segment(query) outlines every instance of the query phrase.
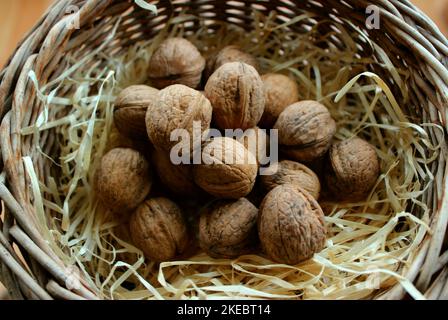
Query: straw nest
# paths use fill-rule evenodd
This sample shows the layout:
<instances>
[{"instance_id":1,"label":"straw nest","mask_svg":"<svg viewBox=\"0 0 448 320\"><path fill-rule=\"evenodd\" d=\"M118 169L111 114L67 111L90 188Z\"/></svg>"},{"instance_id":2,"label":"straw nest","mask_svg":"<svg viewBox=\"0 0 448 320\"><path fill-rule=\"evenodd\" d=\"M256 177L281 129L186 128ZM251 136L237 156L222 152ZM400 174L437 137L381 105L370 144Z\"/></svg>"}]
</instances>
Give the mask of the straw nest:
<instances>
[{"instance_id":1,"label":"straw nest","mask_svg":"<svg viewBox=\"0 0 448 320\"><path fill-rule=\"evenodd\" d=\"M156 36L115 52L105 49L113 43L121 22L121 16L111 16L109 34L93 49L78 55L75 50L68 53L56 77L43 82L32 69L26 76L29 90L36 92L38 108L23 115L29 120L15 132L18 124L3 121L2 140L7 129L13 139L20 139L22 171L7 167L7 175L22 175L23 183L10 186L21 208L13 208L14 199L5 199L15 216L23 215L37 226L35 230L11 228L9 233L22 245L33 238L37 250L45 251L52 261L59 261L49 270L78 270L83 288L72 289L78 296L116 299L227 298L350 299L379 298L400 298L406 293L415 298L423 298L422 289L428 288L429 276L442 269L445 257L435 253L428 272L413 283L421 266L428 268L424 261L430 242L430 235L443 236L435 211L444 191L442 183L446 154L444 122L435 121L434 109L417 110L412 107L427 100L414 86L412 70L368 36L366 32L347 22L324 20L306 12L282 22L277 13L263 14L256 10L250 13L250 32L230 23L215 23L212 33L207 20L182 12L169 20ZM259 255L248 255L232 260L213 260L202 252L187 260L156 264L145 260L141 251L131 245L117 228L120 224L99 203L93 191L94 173L103 155L114 146L124 144L113 125L114 99L121 90L129 85L147 83L147 70L150 57L161 41L172 36L185 37L194 43L207 56L230 44L238 46L257 57L263 72L286 72L298 82L302 100L314 99L326 105L337 122L337 139L360 136L374 145L380 159L381 174L367 200L354 203L322 203L329 232L325 248L310 260L295 266L276 264ZM74 298L51 280L46 291ZM6 154L15 152L2 143L3 161L7 164ZM26 198L17 198L19 188L30 188ZM435 92L429 103L436 103L440 98ZM66 272L55 279L67 281ZM41 238L40 243L35 240L36 232ZM8 114L4 119L12 119L14 115ZM9 194L2 189L2 198ZM36 259L34 250L29 254Z\"/></svg>"}]
</instances>

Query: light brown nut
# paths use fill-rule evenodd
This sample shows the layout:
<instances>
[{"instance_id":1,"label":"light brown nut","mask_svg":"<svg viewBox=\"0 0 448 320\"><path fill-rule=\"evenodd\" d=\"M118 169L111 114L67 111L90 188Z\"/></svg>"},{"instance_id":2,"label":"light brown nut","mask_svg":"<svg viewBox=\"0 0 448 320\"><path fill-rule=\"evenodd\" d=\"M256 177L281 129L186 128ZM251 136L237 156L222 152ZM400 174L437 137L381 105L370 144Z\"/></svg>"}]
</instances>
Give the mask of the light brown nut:
<instances>
[{"instance_id":1,"label":"light brown nut","mask_svg":"<svg viewBox=\"0 0 448 320\"><path fill-rule=\"evenodd\" d=\"M195 89L201 81L202 73L205 67L205 60L195 46L188 40L181 38L169 38L162 42L159 48L155 51L150 60L148 72L153 85L157 88L161 89L174 84L182 84Z\"/></svg>"},{"instance_id":2,"label":"light brown nut","mask_svg":"<svg viewBox=\"0 0 448 320\"><path fill-rule=\"evenodd\" d=\"M149 138L156 148L160 150L170 151L172 147L178 144L178 141L171 141L171 134L176 129L185 129L189 133L190 139L190 151L193 151L193 122L199 122L201 127L201 133L209 129L212 116L212 107L209 100L200 92L183 85L172 85L160 91L157 99L151 102L146 115L146 126Z\"/></svg>"},{"instance_id":3,"label":"light brown nut","mask_svg":"<svg viewBox=\"0 0 448 320\"><path fill-rule=\"evenodd\" d=\"M194 171L195 183L208 193L214 196L224 198L237 199L248 195L251 191L255 183L258 167L255 156L251 153L240 143L230 138L224 138L220 137L214 139L204 147L202 154L202 164L195 166Z\"/></svg>"},{"instance_id":4,"label":"light brown nut","mask_svg":"<svg viewBox=\"0 0 448 320\"><path fill-rule=\"evenodd\" d=\"M169 153L157 150L153 152L153 162L160 180L172 193L178 196L184 196L191 197L199 195L201 191L194 182L193 173L193 166L182 164L176 165L172 163Z\"/></svg>"},{"instance_id":5,"label":"light brown nut","mask_svg":"<svg viewBox=\"0 0 448 320\"><path fill-rule=\"evenodd\" d=\"M267 255L273 260L279 263L294 265L306 260L312 258L314 254L320 252L324 247L326 239L326 232L324 219L324 215L318 203L309 193L294 185L286 184L274 188L264 199L260 209L258 224L259 237L263 248Z\"/></svg>"},{"instance_id":6,"label":"light brown nut","mask_svg":"<svg viewBox=\"0 0 448 320\"><path fill-rule=\"evenodd\" d=\"M332 139L336 131L336 125L327 108L318 102L314 101L303 101L294 104L286 108L280 115L273 129L278 129L279 141L283 152L288 156L294 160L307 163L317 159L325 154L331 146Z\"/></svg>"},{"instance_id":7,"label":"light brown nut","mask_svg":"<svg viewBox=\"0 0 448 320\"><path fill-rule=\"evenodd\" d=\"M261 183L265 190L269 191L280 185L287 184L293 184L298 186L309 192L317 201L319 198L321 188L318 176L310 169L301 163L287 160L279 161L277 168L273 165L272 168L277 170L271 174L269 174L269 168L267 174L260 177Z\"/></svg>"},{"instance_id":8,"label":"light brown nut","mask_svg":"<svg viewBox=\"0 0 448 320\"><path fill-rule=\"evenodd\" d=\"M366 141L357 137L333 144L330 149L327 166L326 181L330 192L334 198L354 201L361 200L367 196L375 184L380 172L380 164L374 147Z\"/></svg>"},{"instance_id":9,"label":"light brown nut","mask_svg":"<svg viewBox=\"0 0 448 320\"><path fill-rule=\"evenodd\" d=\"M260 126L264 128L272 128L280 115L287 107L299 100L299 88L296 82L292 79L285 75L276 73L271 73L261 76L265 93L265 97L266 101L264 113L260 122Z\"/></svg>"},{"instance_id":10,"label":"light brown nut","mask_svg":"<svg viewBox=\"0 0 448 320\"><path fill-rule=\"evenodd\" d=\"M145 120L146 112L150 101L156 99L158 93L158 89L143 85L134 85L122 90L115 101L114 120L116 126L120 133L127 137L135 139L148 139L147 134Z\"/></svg>"},{"instance_id":11,"label":"light brown nut","mask_svg":"<svg viewBox=\"0 0 448 320\"><path fill-rule=\"evenodd\" d=\"M217 127L221 129L248 129L257 125L264 111L265 101L262 83L261 79L257 71L251 66L244 63L236 62L227 63L217 69L209 79L205 88L205 94L210 101L213 107L213 119Z\"/></svg>"},{"instance_id":12,"label":"light brown nut","mask_svg":"<svg viewBox=\"0 0 448 320\"><path fill-rule=\"evenodd\" d=\"M245 198L241 198L235 201L233 200L219 200L214 202L202 210L199 226L199 240L201 248L210 256L214 258L234 258L249 253L255 249L258 243L257 226L258 209Z\"/></svg>"},{"instance_id":13,"label":"light brown nut","mask_svg":"<svg viewBox=\"0 0 448 320\"><path fill-rule=\"evenodd\" d=\"M152 181L149 163L141 153L132 149L122 148L115 148L105 154L96 173L95 180L95 187L97 195L103 205L118 214L123 215L131 212L141 204L149 193L152 185Z\"/></svg>"},{"instance_id":14,"label":"light brown nut","mask_svg":"<svg viewBox=\"0 0 448 320\"><path fill-rule=\"evenodd\" d=\"M184 253L189 243L189 236L186 223L181 209L172 201L166 198L153 198L144 202L135 212L131 218L130 225L131 234L134 244L143 251L144 255L150 260L156 262L162 262L171 260Z\"/></svg>"},{"instance_id":15,"label":"light brown nut","mask_svg":"<svg viewBox=\"0 0 448 320\"><path fill-rule=\"evenodd\" d=\"M206 76L208 77L215 72L218 68L227 63L234 62L240 62L245 63L254 67L258 72L260 69L259 64L257 60L254 56L243 51L237 46L233 45L225 47L215 55L212 56L208 59L206 69Z\"/></svg>"},{"instance_id":16,"label":"light brown nut","mask_svg":"<svg viewBox=\"0 0 448 320\"><path fill-rule=\"evenodd\" d=\"M237 141L244 145L252 154L256 156L258 164L266 164L269 154L269 148L270 142L269 137L266 133L266 131L256 127L254 128L248 129L244 131L243 135L237 137Z\"/></svg>"}]
</instances>

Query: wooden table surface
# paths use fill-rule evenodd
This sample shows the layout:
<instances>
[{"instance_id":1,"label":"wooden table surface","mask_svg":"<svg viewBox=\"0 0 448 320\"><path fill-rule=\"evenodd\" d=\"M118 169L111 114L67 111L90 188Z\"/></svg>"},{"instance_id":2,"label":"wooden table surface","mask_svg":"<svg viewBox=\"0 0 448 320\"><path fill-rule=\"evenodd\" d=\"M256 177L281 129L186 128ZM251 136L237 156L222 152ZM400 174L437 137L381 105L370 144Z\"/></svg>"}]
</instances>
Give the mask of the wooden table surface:
<instances>
[{"instance_id":1,"label":"wooden table surface","mask_svg":"<svg viewBox=\"0 0 448 320\"><path fill-rule=\"evenodd\" d=\"M0 0L0 10L3 14L0 20L0 67L2 67L15 48L18 42L31 27L35 24L37 20L51 4L55 0ZM438 25L443 32L448 36L448 0L411 0L431 17ZM0 283L0 300L3 293Z\"/></svg>"}]
</instances>

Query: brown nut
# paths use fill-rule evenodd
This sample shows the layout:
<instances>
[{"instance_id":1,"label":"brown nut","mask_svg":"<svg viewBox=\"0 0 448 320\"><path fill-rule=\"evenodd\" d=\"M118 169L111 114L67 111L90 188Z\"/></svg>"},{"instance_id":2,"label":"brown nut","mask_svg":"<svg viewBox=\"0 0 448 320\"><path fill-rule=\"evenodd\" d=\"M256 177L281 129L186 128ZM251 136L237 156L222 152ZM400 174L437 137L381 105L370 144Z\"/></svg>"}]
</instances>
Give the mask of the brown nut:
<instances>
[{"instance_id":1,"label":"brown nut","mask_svg":"<svg viewBox=\"0 0 448 320\"><path fill-rule=\"evenodd\" d=\"M213 119L219 129L236 129L240 128L244 130L256 126L261 118L264 110L265 101L262 83L261 79L257 71L251 66L244 63L237 62L227 63L217 69L209 79L205 88L205 94L210 101L213 107Z\"/></svg>"},{"instance_id":2,"label":"brown nut","mask_svg":"<svg viewBox=\"0 0 448 320\"><path fill-rule=\"evenodd\" d=\"M294 160L307 163L317 159L325 154L331 145L332 139L336 131L336 125L327 108L318 102L314 101L303 101L294 104L286 108L280 115L273 129L278 129L279 141L283 152Z\"/></svg>"},{"instance_id":3,"label":"brown nut","mask_svg":"<svg viewBox=\"0 0 448 320\"><path fill-rule=\"evenodd\" d=\"M150 60L149 73L152 82L155 87L161 89L174 84L182 84L195 89L201 81L202 73L205 67L205 60L195 46L188 40L181 38L169 38L161 43L160 47L155 51Z\"/></svg>"},{"instance_id":4,"label":"brown nut","mask_svg":"<svg viewBox=\"0 0 448 320\"><path fill-rule=\"evenodd\" d=\"M194 182L193 173L193 166L182 164L176 165L172 163L169 153L157 150L153 152L153 162L161 182L174 194L180 196L197 196L201 191Z\"/></svg>"},{"instance_id":5,"label":"brown nut","mask_svg":"<svg viewBox=\"0 0 448 320\"><path fill-rule=\"evenodd\" d=\"M264 113L260 122L260 125L265 128L272 128L280 115L287 107L299 100L299 88L297 84L294 80L283 74L270 73L262 76L263 85L265 93L265 100L266 100Z\"/></svg>"},{"instance_id":6,"label":"brown nut","mask_svg":"<svg viewBox=\"0 0 448 320\"><path fill-rule=\"evenodd\" d=\"M117 129L125 136L136 139L148 139L147 134L145 120L146 112L150 101L153 101L157 96L158 90L148 86L142 85L134 85L122 90L115 101L114 120Z\"/></svg>"},{"instance_id":7,"label":"brown nut","mask_svg":"<svg viewBox=\"0 0 448 320\"><path fill-rule=\"evenodd\" d=\"M277 167L271 166L266 173L266 175L261 176L260 179L262 185L266 191L269 191L280 185L287 184L293 184L307 191L317 200L319 199L320 191L321 188L318 176L310 169L304 165L297 162L286 160L284 160L279 162ZM272 174L268 174L272 167Z\"/></svg>"},{"instance_id":8,"label":"brown nut","mask_svg":"<svg viewBox=\"0 0 448 320\"><path fill-rule=\"evenodd\" d=\"M268 256L276 262L294 265L298 263L312 258L314 254L320 252L324 247L326 239L326 232L324 219L324 215L318 203L309 193L294 185L286 184L274 188L266 197L261 205L258 224L259 236L262 247Z\"/></svg>"},{"instance_id":9,"label":"brown nut","mask_svg":"<svg viewBox=\"0 0 448 320\"><path fill-rule=\"evenodd\" d=\"M210 256L214 258L232 258L249 253L255 249L258 241L257 230L257 225L258 209L244 197L237 200L219 200L214 202L202 210L199 225L199 240L201 248Z\"/></svg>"},{"instance_id":10,"label":"brown nut","mask_svg":"<svg viewBox=\"0 0 448 320\"><path fill-rule=\"evenodd\" d=\"M151 261L158 262L169 261L184 253L189 243L189 236L186 223L181 209L172 201L166 198L154 198L146 201L137 209L131 218L130 225L131 234L134 244L143 251L144 255Z\"/></svg>"},{"instance_id":11,"label":"brown nut","mask_svg":"<svg viewBox=\"0 0 448 320\"><path fill-rule=\"evenodd\" d=\"M178 141L171 141L171 135L175 129L185 129L189 133L190 139L190 151L193 152L193 132L194 122L199 122L201 127L201 133L209 129L212 116L212 107L209 100L200 92L183 85L172 85L160 91L158 97L151 102L146 115L146 125L149 138L156 148L161 150L170 151L172 147L178 144Z\"/></svg>"},{"instance_id":12,"label":"brown nut","mask_svg":"<svg viewBox=\"0 0 448 320\"><path fill-rule=\"evenodd\" d=\"M235 199L243 197L250 193L255 183L258 167L255 156L251 153L240 143L230 138L220 138L214 139L204 147L202 154L202 164L195 166L194 171L194 178L197 185L210 194L217 197Z\"/></svg>"},{"instance_id":13,"label":"brown nut","mask_svg":"<svg viewBox=\"0 0 448 320\"><path fill-rule=\"evenodd\" d=\"M215 55L214 55L207 61L206 72L207 77L214 73L218 68L227 63L234 62L242 62L252 66L258 71L260 68L257 59L252 55L242 51L239 47L234 45L230 45L225 47Z\"/></svg>"},{"instance_id":14,"label":"brown nut","mask_svg":"<svg viewBox=\"0 0 448 320\"><path fill-rule=\"evenodd\" d=\"M268 160L269 152L269 144L270 146L269 136L267 135L265 130L256 127L254 128L248 129L244 131L243 135L237 137L237 141L244 145L252 154L256 156L257 163L262 165L267 164Z\"/></svg>"},{"instance_id":15,"label":"brown nut","mask_svg":"<svg viewBox=\"0 0 448 320\"><path fill-rule=\"evenodd\" d=\"M131 212L141 204L149 193L151 188L152 182L149 163L141 153L132 149L122 148L115 148L110 151L102 158L101 163L96 173L95 180L95 187L98 197L104 206L117 213L122 215Z\"/></svg>"},{"instance_id":16,"label":"brown nut","mask_svg":"<svg viewBox=\"0 0 448 320\"><path fill-rule=\"evenodd\" d=\"M326 181L330 192L335 198L354 201L361 200L367 196L375 184L380 172L380 164L374 147L366 141L357 137L333 144L330 149L327 166Z\"/></svg>"}]
</instances>

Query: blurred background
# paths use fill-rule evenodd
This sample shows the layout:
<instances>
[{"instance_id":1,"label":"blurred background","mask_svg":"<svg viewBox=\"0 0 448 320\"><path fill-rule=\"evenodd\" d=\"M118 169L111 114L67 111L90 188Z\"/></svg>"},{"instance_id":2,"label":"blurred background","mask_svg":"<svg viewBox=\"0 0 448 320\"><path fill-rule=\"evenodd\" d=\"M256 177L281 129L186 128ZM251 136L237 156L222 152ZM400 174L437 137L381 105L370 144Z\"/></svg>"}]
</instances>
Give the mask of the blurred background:
<instances>
[{"instance_id":1,"label":"blurred background","mask_svg":"<svg viewBox=\"0 0 448 320\"><path fill-rule=\"evenodd\" d=\"M0 69L2 68L13 51L26 32L30 30L45 11L55 0L0 0L0 12L4 12L1 20L0 18ZM437 24L444 34L448 36L448 0L410 0L430 16ZM6 297L5 292L0 283L0 300Z\"/></svg>"}]
</instances>

